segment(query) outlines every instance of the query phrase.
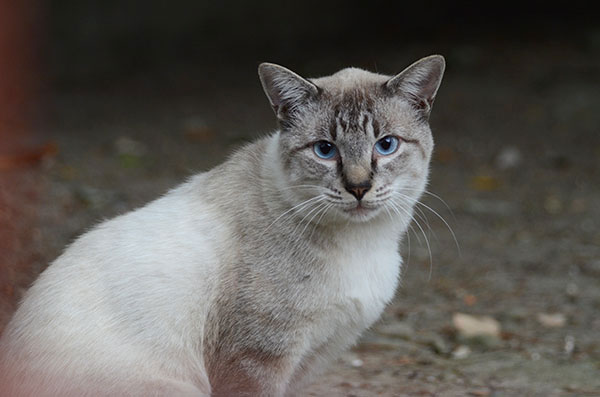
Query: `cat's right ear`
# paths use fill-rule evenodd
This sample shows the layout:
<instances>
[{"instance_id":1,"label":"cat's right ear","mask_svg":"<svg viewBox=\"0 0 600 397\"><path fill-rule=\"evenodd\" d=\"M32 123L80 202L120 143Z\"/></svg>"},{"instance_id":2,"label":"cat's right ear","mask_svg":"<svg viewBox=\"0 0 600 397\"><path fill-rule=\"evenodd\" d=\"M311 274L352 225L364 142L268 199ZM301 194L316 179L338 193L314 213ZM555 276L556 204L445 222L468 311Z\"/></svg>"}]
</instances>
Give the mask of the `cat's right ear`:
<instances>
[{"instance_id":1,"label":"cat's right ear","mask_svg":"<svg viewBox=\"0 0 600 397\"><path fill-rule=\"evenodd\" d=\"M278 119L281 121L287 121L303 105L307 103L310 99L318 94L319 89L316 85L284 67L270 63L263 63L259 65L258 72L263 88Z\"/></svg>"}]
</instances>

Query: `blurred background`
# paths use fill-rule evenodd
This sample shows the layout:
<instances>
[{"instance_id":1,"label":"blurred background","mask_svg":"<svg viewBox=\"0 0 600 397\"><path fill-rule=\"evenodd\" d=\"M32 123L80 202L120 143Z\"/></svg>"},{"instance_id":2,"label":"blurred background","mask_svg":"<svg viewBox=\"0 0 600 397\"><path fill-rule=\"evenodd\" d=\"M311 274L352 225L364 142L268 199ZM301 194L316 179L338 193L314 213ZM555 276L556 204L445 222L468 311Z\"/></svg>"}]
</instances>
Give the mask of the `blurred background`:
<instances>
[{"instance_id":1,"label":"blurred background","mask_svg":"<svg viewBox=\"0 0 600 397\"><path fill-rule=\"evenodd\" d=\"M286 3L274 1L164 1L0 0L0 331L31 281L76 237L97 222L146 203L193 174L217 165L236 147L277 127L255 72L260 61L279 62L306 77L319 77L351 65L392 75L424 55L444 54L448 67L430 121L436 142L430 186L403 247L405 266L402 286L381 322L306 393L310 395L459 396L551 396L600 394L600 159L600 28L595 13L585 3L497 2L476 5L471 2L313 1Z\"/></svg>"}]
</instances>

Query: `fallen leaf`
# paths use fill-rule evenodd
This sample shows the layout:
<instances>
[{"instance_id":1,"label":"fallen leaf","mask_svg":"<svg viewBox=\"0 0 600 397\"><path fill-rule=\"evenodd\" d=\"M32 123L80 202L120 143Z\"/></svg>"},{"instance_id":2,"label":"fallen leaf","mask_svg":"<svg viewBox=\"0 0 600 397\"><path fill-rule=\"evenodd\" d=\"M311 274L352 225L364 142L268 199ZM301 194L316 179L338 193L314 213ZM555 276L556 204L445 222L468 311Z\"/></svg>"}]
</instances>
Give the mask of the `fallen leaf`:
<instances>
[{"instance_id":1,"label":"fallen leaf","mask_svg":"<svg viewBox=\"0 0 600 397\"><path fill-rule=\"evenodd\" d=\"M468 294L463 297L463 302L468 306L472 306L477 303L477 298L476 296L471 294Z\"/></svg>"},{"instance_id":2,"label":"fallen leaf","mask_svg":"<svg viewBox=\"0 0 600 397\"><path fill-rule=\"evenodd\" d=\"M479 175L474 177L473 177L471 181L471 185L475 190L488 192L497 190L501 185L500 180L492 176L488 175Z\"/></svg>"}]
</instances>

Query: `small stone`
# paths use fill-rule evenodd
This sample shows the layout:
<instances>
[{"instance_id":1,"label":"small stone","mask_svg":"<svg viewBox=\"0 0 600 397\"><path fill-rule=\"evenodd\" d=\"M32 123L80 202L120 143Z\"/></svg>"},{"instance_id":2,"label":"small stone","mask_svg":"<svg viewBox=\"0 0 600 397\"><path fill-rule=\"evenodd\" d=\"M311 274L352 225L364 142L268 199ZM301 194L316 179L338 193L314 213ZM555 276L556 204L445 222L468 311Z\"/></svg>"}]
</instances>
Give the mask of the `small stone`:
<instances>
[{"instance_id":1,"label":"small stone","mask_svg":"<svg viewBox=\"0 0 600 397\"><path fill-rule=\"evenodd\" d=\"M565 290L566 294L569 298L575 298L577 297L579 293L579 289L577 285L577 284L570 282L572 283L568 283Z\"/></svg>"},{"instance_id":2,"label":"small stone","mask_svg":"<svg viewBox=\"0 0 600 397\"><path fill-rule=\"evenodd\" d=\"M566 316L562 313L538 313L537 318L538 322L545 327L550 328L559 328L565 326L566 322Z\"/></svg>"},{"instance_id":3,"label":"small stone","mask_svg":"<svg viewBox=\"0 0 600 397\"><path fill-rule=\"evenodd\" d=\"M454 326L458 331L461 336L467 337L472 337L485 335L495 337L499 337L500 333L500 324L493 318L489 316L474 316L462 313L454 313L452 320Z\"/></svg>"},{"instance_id":4,"label":"small stone","mask_svg":"<svg viewBox=\"0 0 600 397\"><path fill-rule=\"evenodd\" d=\"M356 358L358 359L353 359L350 364L351 364L351 366L356 368L361 367L365 364L364 363L361 359Z\"/></svg>"},{"instance_id":5,"label":"small stone","mask_svg":"<svg viewBox=\"0 0 600 397\"><path fill-rule=\"evenodd\" d=\"M496 167L502 170L510 169L519 166L522 160L522 156L520 150L516 147L512 146L508 146L503 148L497 156L495 161Z\"/></svg>"},{"instance_id":6,"label":"small stone","mask_svg":"<svg viewBox=\"0 0 600 397\"><path fill-rule=\"evenodd\" d=\"M471 350L468 346L464 345L459 345L453 350L451 354L453 359L463 359L467 357L471 354Z\"/></svg>"},{"instance_id":7,"label":"small stone","mask_svg":"<svg viewBox=\"0 0 600 397\"><path fill-rule=\"evenodd\" d=\"M567 335L565 338L564 348L565 354L570 357L573 353L575 349L575 337L572 335Z\"/></svg>"}]
</instances>

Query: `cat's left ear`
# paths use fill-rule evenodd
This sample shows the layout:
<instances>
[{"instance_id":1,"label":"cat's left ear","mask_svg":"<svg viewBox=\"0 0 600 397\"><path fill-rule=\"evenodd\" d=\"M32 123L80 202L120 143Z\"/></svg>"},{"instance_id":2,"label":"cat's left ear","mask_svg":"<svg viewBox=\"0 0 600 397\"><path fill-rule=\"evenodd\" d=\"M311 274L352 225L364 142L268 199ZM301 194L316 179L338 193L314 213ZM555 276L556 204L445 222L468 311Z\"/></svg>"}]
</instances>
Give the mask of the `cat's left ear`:
<instances>
[{"instance_id":1,"label":"cat's left ear","mask_svg":"<svg viewBox=\"0 0 600 397\"><path fill-rule=\"evenodd\" d=\"M403 71L390 79L385 83L385 87L395 95L401 95L407 98L426 121L429 117L430 113L445 70L445 60L443 56L439 55L434 55L420 59L412 64Z\"/></svg>"},{"instance_id":2,"label":"cat's left ear","mask_svg":"<svg viewBox=\"0 0 600 397\"><path fill-rule=\"evenodd\" d=\"M319 88L314 84L288 69L278 65L270 63L263 63L259 65L258 72L263 88L278 119L283 121L292 117L299 108L319 93Z\"/></svg>"}]
</instances>

